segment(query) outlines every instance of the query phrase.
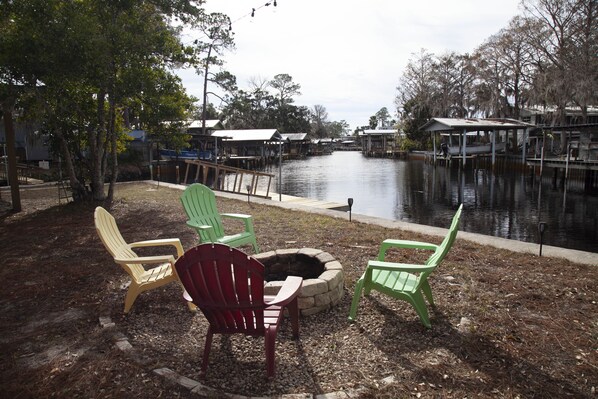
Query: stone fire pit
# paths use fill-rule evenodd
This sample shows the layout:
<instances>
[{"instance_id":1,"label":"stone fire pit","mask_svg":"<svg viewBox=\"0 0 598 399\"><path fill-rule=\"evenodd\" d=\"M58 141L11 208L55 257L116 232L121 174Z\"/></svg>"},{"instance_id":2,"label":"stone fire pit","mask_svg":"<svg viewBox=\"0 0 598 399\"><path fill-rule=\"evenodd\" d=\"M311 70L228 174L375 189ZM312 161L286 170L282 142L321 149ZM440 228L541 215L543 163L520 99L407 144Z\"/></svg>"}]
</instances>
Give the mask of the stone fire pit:
<instances>
[{"instance_id":1,"label":"stone fire pit","mask_svg":"<svg viewBox=\"0 0 598 399\"><path fill-rule=\"evenodd\" d=\"M311 315L328 309L340 302L344 291L344 277L342 265L328 253L317 249L308 248L300 249L284 249L252 255L265 266L265 278L267 282L265 289L265 295L276 295L280 289L286 277L290 275L303 277L304 280L298 300L299 309L303 316Z\"/></svg>"}]
</instances>

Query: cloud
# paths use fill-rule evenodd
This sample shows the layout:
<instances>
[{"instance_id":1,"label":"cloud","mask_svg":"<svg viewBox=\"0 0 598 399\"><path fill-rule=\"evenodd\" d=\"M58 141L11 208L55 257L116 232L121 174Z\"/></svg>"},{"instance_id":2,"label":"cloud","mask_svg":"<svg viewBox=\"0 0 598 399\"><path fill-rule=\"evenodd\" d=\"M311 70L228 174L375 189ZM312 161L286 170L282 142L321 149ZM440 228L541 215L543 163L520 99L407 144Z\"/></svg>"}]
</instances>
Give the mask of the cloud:
<instances>
[{"instance_id":1,"label":"cloud","mask_svg":"<svg viewBox=\"0 0 598 399\"><path fill-rule=\"evenodd\" d=\"M277 0L277 7L263 5L268 1L230 0L209 0L205 6L209 12L221 12L230 16L235 37L236 51L224 55L226 69L235 75L241 88L247 88L249 79L257 76L270 79L276 74L287 73L301 86L302 96L296 98L295 104L311 107L317 103L326 107L330 120L346 120L352 129L367 124L370 116L386 106L392 115L395 111L394 100L399 79L408 60L422 48L438 55L451 51L460 53L471 52L490 36L507 26L510 19L519 14L518 0L463 0L455 1L425 0L407 1L378 0L368 1L346 0ZM201 98L201 79L191 71L179 73L189 93ZM251 8L256 8L255 17L250 16Z\"/></svg>"}]
</instances>

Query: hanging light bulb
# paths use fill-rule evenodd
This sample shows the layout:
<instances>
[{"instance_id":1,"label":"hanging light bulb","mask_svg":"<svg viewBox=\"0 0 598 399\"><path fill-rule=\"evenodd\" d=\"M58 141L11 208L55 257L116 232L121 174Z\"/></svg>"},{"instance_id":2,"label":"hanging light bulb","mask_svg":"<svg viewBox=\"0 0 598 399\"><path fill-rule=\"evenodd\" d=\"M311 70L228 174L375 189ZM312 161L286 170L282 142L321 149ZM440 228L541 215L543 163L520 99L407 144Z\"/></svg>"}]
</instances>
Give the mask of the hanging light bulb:
<instances>
[{"instance_id":1,"label":"hanging light bulb","mask_svg":"<svg viewBox=\"0 0 598 399\"><path fill-rule=\"evenodd\" d=\"M255 13L255 8L252 8L251 18L252 17L254 17Z\"/></svg>"},{"instance_id":2,"label":"hanging light bulb","mask_svg":"<svg viewBox=\"0 0 598 399\"><path fill-rule=\"evenodd\" d=\"M232 24L230 21L229 24L228 30L231 31L232 29Z\"/></svg>"},{"instance_id":3,"label":"hanging light bulb","mask_svg":"<svg viewBox=\"0 0 598 399\"><path fill-rule=\"evenodd\" d=\"M277 4L276 0L274 0L273 3L273 4L276 8Z\"/></svg>"}]
</instances>

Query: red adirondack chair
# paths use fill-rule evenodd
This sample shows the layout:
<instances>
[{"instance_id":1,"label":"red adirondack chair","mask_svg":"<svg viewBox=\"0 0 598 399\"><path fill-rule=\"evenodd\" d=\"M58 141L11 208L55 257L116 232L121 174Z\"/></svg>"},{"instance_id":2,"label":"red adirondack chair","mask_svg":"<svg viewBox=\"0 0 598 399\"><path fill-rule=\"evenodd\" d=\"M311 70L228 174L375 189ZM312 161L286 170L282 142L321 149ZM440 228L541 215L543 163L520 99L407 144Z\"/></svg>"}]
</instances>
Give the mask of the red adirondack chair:
<instances>
[{"instance_id":1,"label":"red adirondack chair","mask_svg":"<svg viewBox=\"0 0 598 399\"><path fill-rule=\"evenodd\" d=\"M202 311L209 323L205 344L200 376L205 377L213 334L225 334L242 333L248 335L265 336L267 375L269 379L275 375L275 342L278 329L283 317L283 309L287 308L291 319L293 336L298 338L299 328L298 320L299 312L297 299L302 283L302 277L289 276L276 296L264 296L264 266L259 261L237 249L219 243L205 243L190 249L176 261L175 266L179 277L186 290L185 298L193 303Z\"/></svg>"}]
</instances>

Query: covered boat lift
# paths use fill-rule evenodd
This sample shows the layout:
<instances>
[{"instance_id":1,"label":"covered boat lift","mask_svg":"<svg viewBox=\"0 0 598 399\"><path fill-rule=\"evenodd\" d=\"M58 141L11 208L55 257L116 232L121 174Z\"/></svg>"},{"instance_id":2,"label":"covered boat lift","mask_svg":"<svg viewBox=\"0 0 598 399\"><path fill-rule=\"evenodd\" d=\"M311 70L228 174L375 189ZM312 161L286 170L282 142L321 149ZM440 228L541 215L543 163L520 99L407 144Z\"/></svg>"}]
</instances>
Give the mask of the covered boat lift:
<instances>
[{"instance_id":1,"label":"covered boat lift","mask_svg":"<svg viewBox=\"0 0 598 399\"><path fill-rule=\"evenodd\" d=\"M496 159L496 133L500 131L506 131L508 140L508 130L514 130L515 132L520 129L525 129L523 140L522 157L522 162L525 163L526 149L526 142L530 129L535 127L535 125L512 119L501 119L461 118L432 118L419 129L432 133L434 154L433 155L434 164L436 164L437 158L436 132L443 132L454 133L460 135L462 165L465 166L467 157L467 152L466 137L468 132L489 131L493 132L492 139L492 149L491 153L492 159L492 166L494 167Z\"/></svg>"}]
</instances>

